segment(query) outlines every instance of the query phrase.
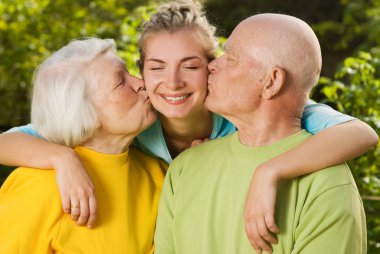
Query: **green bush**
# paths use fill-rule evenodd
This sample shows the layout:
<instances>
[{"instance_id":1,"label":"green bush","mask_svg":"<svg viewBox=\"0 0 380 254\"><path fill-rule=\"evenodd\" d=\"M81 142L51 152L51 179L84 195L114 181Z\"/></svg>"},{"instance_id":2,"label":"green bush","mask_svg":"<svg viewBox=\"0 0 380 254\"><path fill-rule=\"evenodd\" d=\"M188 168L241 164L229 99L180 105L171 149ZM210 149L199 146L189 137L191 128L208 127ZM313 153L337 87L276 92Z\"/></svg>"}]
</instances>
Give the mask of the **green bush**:
<instances>
[{"instance_id":1,"label":"green bush","mask_svg":"<svg viewBox=\"0 0 380 254\"><path fill-rule=\"evenodd\" d=\"M320 90L326 97L325 102L336 106L340 111L353 116L366 122L374 128L379 136L380 134L380 52L379 48L374 48L369 52L360 52L354 57L349 57L344 60L343 65L336 73L334 79L323 77L320 80L320 84L324 87ZM353 173L364 202L367 218L369 253L380 253L380 220L379 216L380 212L380 146L378 143L377 147L358 158L350 161L348 163Z\"/></svg>"}]
</instances>

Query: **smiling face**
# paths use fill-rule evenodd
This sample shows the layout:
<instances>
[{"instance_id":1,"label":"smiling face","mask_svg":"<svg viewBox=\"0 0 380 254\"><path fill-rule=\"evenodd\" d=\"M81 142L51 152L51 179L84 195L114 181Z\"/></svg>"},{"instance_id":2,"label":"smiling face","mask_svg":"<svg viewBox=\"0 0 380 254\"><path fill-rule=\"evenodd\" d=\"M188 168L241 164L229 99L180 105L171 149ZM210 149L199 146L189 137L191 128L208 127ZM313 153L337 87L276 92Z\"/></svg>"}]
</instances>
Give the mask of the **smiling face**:
<instances>
[{"instance_id":1,"label":"smiling face","mask_svg":"<svg viewBox=\"0 0 380 254\"><path fill-rule=\"evenodd\" d=\"M110 51L100 56L94 61L91 67L95 75L96 85L92 92L92 100L97 113L102 130L109 134L118 135L136 135L155 121L155 114L152 110L152 106L145 90L143 81L129 74L125 67L125 63L114 53Z\"/></svg>"},{"instance_id":2,"label":"smiling face","mask_svg":"<svg viewBox=\"0 0 380 254\"><path fill-rule=\"evenodd\" d=\"M207 79L208 71L207 67L208 61L204 49L201 44L195 41L191 31L187 30L186 31L168 32L160 32L150 35L144 48L146 56L144 62L143 76L145 81L146 88L153 105L161 114L168 118L186 118L200 111L205 111L204 101L207 95Z\"/></svg>"}]
</instances>

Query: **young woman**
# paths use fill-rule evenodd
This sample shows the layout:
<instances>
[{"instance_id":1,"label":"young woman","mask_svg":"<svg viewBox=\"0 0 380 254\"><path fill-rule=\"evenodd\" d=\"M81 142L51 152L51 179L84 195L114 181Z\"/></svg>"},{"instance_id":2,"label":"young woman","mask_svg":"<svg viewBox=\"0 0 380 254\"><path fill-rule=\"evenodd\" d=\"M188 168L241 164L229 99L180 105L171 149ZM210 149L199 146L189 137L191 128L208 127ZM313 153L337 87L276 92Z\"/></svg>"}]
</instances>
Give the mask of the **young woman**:
<instances>
[{"instance_id":1,"label":"young woman","mask_svg":"<svg viewBox=\"0 0 380 254\"><path fill-rule=\"evenodd\" d=\"M140 55L139 65L151 101L158 113L158 120L147 130L137 137L134 144L144 151L162 159L169 163L175 157L194 143L200 143L205 139L213 139L225 136L235 131L235 127L225 119L208 111L204 104L207 93L208 62L216 57L217 41L215 35L215 28L208 23L200 4L189 1L175 1L161 6L148 22L144 24L140 41ZM262 165L256 170L247 199L245 215L247 225L254 223L265 226L260 229L259 235L248 232L249 239L265 249L268 247L266 241L273 242L270 233L278 230L274 222L274 208L277 182L281 179L294 177L313 172L318 169L340 163L362 154L377 143L377 135L369 126L358 120L335 111L328 106L309 102L305 109L302 120L304 128L315 135L303 144ZM63 207L66 212L71 212L74 219L78 219L78 224L93 223L96 209L89 207L89 200L94 198L95 192L92 182L75 153L69 148L46 142L29 126L19 128L14 132L0 135L0 163L10 165L22 165L47 169L54 168L57 172L57 179L62 199ZM70 204L74 202L79 202L84 209L78 212L70 210ZM302 160L292 160L296 156Z\"/></svg>"}]
</instances>

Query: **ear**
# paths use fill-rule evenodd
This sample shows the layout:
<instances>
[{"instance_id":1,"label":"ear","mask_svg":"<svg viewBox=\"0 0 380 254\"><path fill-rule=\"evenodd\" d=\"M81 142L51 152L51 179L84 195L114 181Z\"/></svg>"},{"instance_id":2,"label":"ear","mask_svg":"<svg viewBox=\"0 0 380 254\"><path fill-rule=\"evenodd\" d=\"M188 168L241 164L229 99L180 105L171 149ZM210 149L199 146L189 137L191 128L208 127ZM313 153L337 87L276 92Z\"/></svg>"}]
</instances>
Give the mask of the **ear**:
<instances>
[{"instance_id":1,"label":"ear","mask_svg":"<svg viewBox=\"0 0 380 254\"><path fill-rule=\"evenodd\" d=\"M262 97L265 99L271 99L279 93L285 82L285 78L286 78L284 69L283 69L279 67L275 67L272 71L269 80L265 84L262 91Z\"/></svg>"}]
</instances>

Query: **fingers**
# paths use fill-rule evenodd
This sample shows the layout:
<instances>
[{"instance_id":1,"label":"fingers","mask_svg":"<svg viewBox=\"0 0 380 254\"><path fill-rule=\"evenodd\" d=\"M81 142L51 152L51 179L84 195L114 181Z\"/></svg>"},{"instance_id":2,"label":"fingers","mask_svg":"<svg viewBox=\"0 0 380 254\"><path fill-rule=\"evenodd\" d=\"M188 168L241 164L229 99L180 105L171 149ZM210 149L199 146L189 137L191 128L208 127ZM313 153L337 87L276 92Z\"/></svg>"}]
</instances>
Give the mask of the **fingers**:
<instances>
[{"instance_id":1,"label":"fingers","mask_svg":"<svg viewBox=\"0 0 380 254\"><path fill-rule=\"evenodd\" d=\"M272 249L270 245L265 239L262 235L262 234L266 234L265 233L261 227L257 224L255 222L255 226L253 228L253 234L255 235L254 239L253 239L255 243L258 247L260 249L269 253L272 253ZM262 231L264 232L261 232Z\"/></svg>"},{"instance_id":2,"label":"fingers","mask_svg":"<svg viewBox=\"0 0 380 254\"><path fill-rule=\"evenodd\" d=\"M275 233L279 233L279 229L275 223L274 219L274 215L272 214L268 214L264 217L266 226L271 232Z\"/></svg>"},{"instance_id":3,"label":"fingers","mask_svg":"<svg viewBox=\"0 0 380 254\"><path fill-rule=\"evenodd\" d=\"M249 239L253 247L258 253L262 253L263 250L268 253L272 253L271 244L277 244L277 239L273 236L272 232L277 233L280 231L274 221L274 217L273 213L268 212L264 217L264 215L260 215L247 214L245 215L246 219L246 232Z\"/></svg>"},{"instance_id":4,"label":"fingers","mask_svg":"<svg viewBox=\"0 0 380 254\"><path fill-rule=\"evenodd\" d=\"M62 205L64 213L70 213L71 211L70 199L69 197L65 195L64 197L62 194Z\"/></svg>"},{"instance_id":5,"label":"fingers","mask_svg":"<svg viewBox=\"0 0 380 254\"><path fill-rule=\"evenodd\" d=\"M90 177L81 161L76 154L75 151L70 148L69 150L64 150L65 152L59 154L62 156L55 156L53 162L54 167L56 170L56 176L59 189L62 199L62 205L64 213L70 213L72 219L77 221L78 225L83 225L87 224L89 227L93 226L96 218L97 209L95 195L95 188Z\"/></svg>"},{"instance_id":6,"label":"fingers","mask_svg":"<svg viewBox=\"0 0 380 254\"><path fill-rule=\"evenodd\" d=\"M256 223L259 235L260 235L260 237L268 243L275 244L277 243L277 239L273 237L273 236L269 231L266 224L265 223L264 217L260 219L256 221ZM267 249L263 247L265 246L261 246L265 251ZM268 247L270 247L269 245Z\"/></svg>"},{"instance_id":7,"label":"fingers","mask_svg":"<svg viewBox=\"0 0 380 254\"><path fill-rule=\"evenodd\" d=\"M206 142L210 140L209 138L204 138L206 139L197 139L192 141L191 146L192 147L194 147L201 144Z\"/></svg>"},{"instance_id":8,"label":"fingers","mask_svg":"<svg viewBox=\"0 0 380 254\"><path fill-rule=\"evenodd\" d=\"M262 250L253 238L253 237L255 234L253 228L254 227L255 227L252 223L248 225L246 225L245 230L250 242L251 242L251 244L257 253L261 254L262 252Z\"/></svg>"},{"instance_id":9,"label":"fingers","mask_svg":"<svg viewBox=\"0 0 380 254\"><path fill-rule=\"evenodd\" d=\"M80 203L80 213L76 224L81 226L86 224L88 220L89 216L89 205L88 200L81 200Z\"/></svg>"},{"instance_id":10,"label":"fingers","mask_svg":"<svg viewBox=\"0 0 380 254\"><path fill-rule=\"evenodd\" d=\"M97 207L95 195L95 191L92 189L85 191L80 191L79 194L71 194L71 198L63 198L62 201L65 213L68 210L71 215L71 219L77 221L77 224L81 226L86 225L91 229L94 225L96 220L97 214Z\"/></svg>"},{"instance_id":11,"label":"fingers","mask_svg":"<svg viewBox=\"0 0 380 254\"><path fill-rule=\"evenodd\" d=\"M95 221L96 221L97 213L97 207L96 200L94 196L93 196L89 198L89 202L90 214L89 218L87 222L87 227L91 228L94 227Z\"/></svg>"},{"instance_id":12,"label":"fingers","mask_svg":"<svg viewBox=\"0 0 380 254\"><path fill-rule=\"evenodd\" d=\"M71 209L71 219L73 220L77 220L80 214L80 204L79 200L73 199L71 199L71 205L70 203Z\"/></svg>"},{"instance_id":13,"label":"fingers","mask_svg":"<svg viewBox=\"0 0 380 254\"><path fill-rule=\"evenodd\" d=\"M203 140L201 139L197 139L193 141L192 140L191 147L194 147L198 145L203 143Z\"/></svg>"}]
</instances>

